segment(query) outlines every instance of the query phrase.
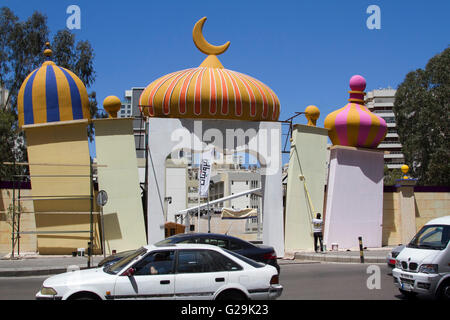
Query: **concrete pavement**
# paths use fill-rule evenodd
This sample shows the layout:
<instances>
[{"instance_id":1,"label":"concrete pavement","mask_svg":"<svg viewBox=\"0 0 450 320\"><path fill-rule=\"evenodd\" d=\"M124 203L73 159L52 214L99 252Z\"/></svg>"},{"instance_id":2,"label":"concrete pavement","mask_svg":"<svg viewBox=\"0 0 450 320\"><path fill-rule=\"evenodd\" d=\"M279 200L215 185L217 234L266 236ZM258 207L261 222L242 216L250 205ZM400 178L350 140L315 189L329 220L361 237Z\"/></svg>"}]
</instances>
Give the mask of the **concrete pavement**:
<instances>
[{"instance_id":1,"label":"concrete pavement","mask_svg":"<svg viewBox=\"0 0 450 320\"><path fill-rule=\"evenodd\" d=\"M332 251L328 251L324 253L306 252L300 252L290 253L290 257L294 257L295 260L309 260L322 262L355 263L360 263L360 253L359 249L354 249L349 251L345 250ZM382 248L370 248L363 251L364 257L364 263L386 263L386 258L393 248L394 247L384 247Z\"/></svg>"},{"instance_id":2,"label":"concrete pavement","mask_svg":"<svg viewBox=\"0 0 450 320\"><path fill-rule=\"evenodd\" d=\"M18 258L10 259L10 254L0 254L0 277L13 277L26 276L49 275L66 272L70 268L78 268L82 269L87 268L87 256L82 257L78 256L44 256L33 253L23 254ZM341 250L337 251L327 251L326 253L302 252L287 253L285 257L277 260L279 264L295 264L329 262L348 263L360 263L360 255L359 250L352 250L350 251ZM388 254L392 249L391 247L384 247L382 248L371 248L364 251L365 263L386 263L386 258ZM91 266L94 267L103 259L102 255L93 256Z\"/></svg>"}]
</instances>

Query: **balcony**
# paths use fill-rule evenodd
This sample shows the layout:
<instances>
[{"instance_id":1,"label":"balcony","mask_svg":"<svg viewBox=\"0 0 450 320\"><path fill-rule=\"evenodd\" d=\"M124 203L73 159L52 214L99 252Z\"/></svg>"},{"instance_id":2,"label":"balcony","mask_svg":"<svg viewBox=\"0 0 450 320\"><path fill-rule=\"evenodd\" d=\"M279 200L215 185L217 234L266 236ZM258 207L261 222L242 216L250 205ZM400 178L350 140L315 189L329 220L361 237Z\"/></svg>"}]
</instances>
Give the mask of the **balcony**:
<instances>
[{"instance_id":1,"label":"balcony","mask_svg":"<svg viewBox=\"0 0 450 320\"><path fill-rule=\"evenodd\" d=\"M385 154L384 157L386 159L404 159L404 155L401 153L388 153L390 154Z\"/></svg>"},{"instance_id":2,"label":"balcony","mask_svg":"<svg viewBox=\"0 0 450 320\"><path fill-rule=\"evenodd\" d=\"M396 148L400 148L402 147L401 143L394 141L382 141L380 145L379 143L378 149L383 149Z\"/></svg>"}]
</instances>

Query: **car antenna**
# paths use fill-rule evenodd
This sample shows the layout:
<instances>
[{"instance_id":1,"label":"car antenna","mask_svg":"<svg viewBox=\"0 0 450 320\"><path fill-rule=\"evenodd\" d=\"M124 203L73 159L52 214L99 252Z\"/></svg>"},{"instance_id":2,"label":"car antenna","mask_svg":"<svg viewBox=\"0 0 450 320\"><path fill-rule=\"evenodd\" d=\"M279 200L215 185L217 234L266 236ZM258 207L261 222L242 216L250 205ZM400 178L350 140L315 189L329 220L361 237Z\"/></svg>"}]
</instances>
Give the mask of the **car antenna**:
<instances>
[{"instance_id":1,"label":"car antenna","mask_svg":"<svg viewBox=\"0 0 450 320\"><path fill-rule=\"evenodd\" d=\"M230 232L231 226L231 222L229 226L229 227L225 234L226 235L228 235L229 230Z\"/></svg>"}]
</instances>

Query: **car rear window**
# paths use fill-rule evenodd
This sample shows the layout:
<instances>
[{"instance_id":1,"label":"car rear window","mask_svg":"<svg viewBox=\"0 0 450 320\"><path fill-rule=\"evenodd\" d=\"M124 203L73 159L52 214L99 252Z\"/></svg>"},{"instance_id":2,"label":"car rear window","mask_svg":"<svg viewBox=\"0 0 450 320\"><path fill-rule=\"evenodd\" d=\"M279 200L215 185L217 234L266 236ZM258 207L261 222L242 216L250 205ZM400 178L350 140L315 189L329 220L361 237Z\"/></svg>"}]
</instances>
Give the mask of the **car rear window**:
<instances>
[{"instance_id":1,"label":"car rear window","mask_svg":"<svg viewBox=\"0 0 450 320\"><path fill-rule=\"evenodd\" d=\"M260 268L265 266L265 264L258 262L246 257L229 250L225 249L224 249L226 252L239 259L252 266L256 268Z\"/></svg>"}]
</instances>

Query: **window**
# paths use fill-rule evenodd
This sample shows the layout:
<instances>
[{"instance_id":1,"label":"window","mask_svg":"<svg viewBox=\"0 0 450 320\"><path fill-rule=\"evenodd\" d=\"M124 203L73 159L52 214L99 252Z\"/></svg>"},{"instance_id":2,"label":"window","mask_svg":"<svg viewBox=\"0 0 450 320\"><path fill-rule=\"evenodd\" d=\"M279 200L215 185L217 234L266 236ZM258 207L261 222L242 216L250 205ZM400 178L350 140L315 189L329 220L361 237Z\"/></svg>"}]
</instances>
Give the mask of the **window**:
<instances>
[{"instance_id":1,"label":"window","mask_svg":"<svg viewBox=\"0 0 450 320\"><path fill-rule=\"evenodd\" d=\"M265 266L264 265L263 263L260 263L246 257L232 251L226 250L227 252L228 253L235 257L239 259L256 268L260 268Z\"/></svg>"},{"instance_id":2,"label":"window","mask_svg":"<svg viewBox=\"0 0 450 320\"><path fill-rule=\"evenodd\" d=\"M158 252L153 252L144 257L144 258L135 265L135 275L137 276L163 274L172 274L174 267L174 251L160 251Z\"/></svg>"},{"instance_id":3,"label":"window","mask_svg":"<svg viewBox=\"0 0 450 320\"><path fill-rule=\"evenodd\" d=\"M230 259L224 256L218 252L211 250L179 250L178 256L177 273L201 273L208 272L231 271L241 270L242 267Z\"/></svg>"},{"instance_id":4,"label":"window","mask_svg":"<svg viewBox=\"0 0 450 320\"><path fill-rule=\"evenodd\" d=\"M235 241L230 241L230 246L229 250L235 251L237 250L241 250L243 248L241 244Z\"/></svg>"},{"instance_id":5,"label":"window","mask_svg":"<svg viewBox=\"0 0 450 320\"><path fill-rule=\"evenodd\" d=\"M179 242L177 243L199 243L199 239L197 238L188 238Z\"/></svg>"},{"instance_id":6,"label":"window","mask_svg":"<svg viewBox=\"0 0 450 320\"><path fill-rule=\"evenodd\" d=\"M200 238L199 241L200 239L199 243L204 244L214 245L223 248L227 248L228 246L228 241L223 239L211 238Z\"/></svg>"},{"instance_id":7,"label":"window","mask_svg":"<svg viewBox=\"0 0 450 320\"><path fill-rule=\"evenodd\" d=\"M450 226L444 225L429 225L423 227L418 233L411 241L408 246L413 248L432 249L441 250L447 247L450 237Z\"/></svg>"},{"instance_id":8,"label":"window","mask_svg":"<svg viewBox=\"0 0 450 320\"><path fill-rule=\"evenodd\" d=\"M116 274L121 270L134 259L141 255L145 254L147 251L147 249L143 248L143 247L127 255L115 263L114 263L109 266L105 267L104 271L111 274Z\"/></svg>"}]
</instances>

